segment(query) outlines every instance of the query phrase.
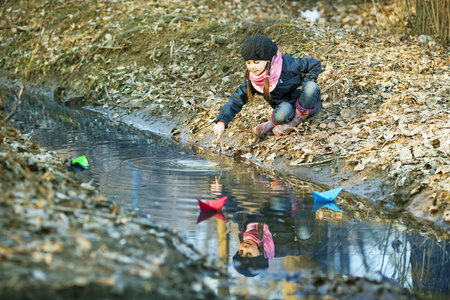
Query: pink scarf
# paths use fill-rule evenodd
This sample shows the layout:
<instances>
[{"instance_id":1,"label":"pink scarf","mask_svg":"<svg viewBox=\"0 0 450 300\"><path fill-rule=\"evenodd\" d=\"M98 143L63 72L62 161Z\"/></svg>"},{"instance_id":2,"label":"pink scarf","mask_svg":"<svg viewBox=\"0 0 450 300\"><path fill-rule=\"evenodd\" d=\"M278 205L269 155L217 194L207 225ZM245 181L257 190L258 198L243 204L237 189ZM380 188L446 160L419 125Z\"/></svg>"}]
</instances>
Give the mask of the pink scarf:
<instances>
[{"instance_id":1,"label":"pink scarf","mask_svg":"<svg viewBox=\"0 0 450 300\"><path fill-rule=\"evenodd\" d=\"M270 74L269 79L269 92L272 92L275 88L279 80L282 68L282 64L283 60L280 51L277 51L277 54L273 58L271 62ZM254 88L261 93L263 93L263 88L265 80L267 76L267 70L264 70L262 73L256 76L249 74L249 78Z\"/></svg>"},{"instance_id":2,"label":"pink scarf","mask_svg":"<svg viewBox=\"0 0 450 300\"><path fill-rule=\"evenodd\" d=\"M268 225L264 224L263 232L263 236L264 256L266 258L269 260L273 259L275 254L275 250L273 238L268 226ZM258 223L249 223L246 230L243 234L243 240L252 240L258 244L259 246L261 242L262 241L258 239Z\"/></svg>"}]
</instances>

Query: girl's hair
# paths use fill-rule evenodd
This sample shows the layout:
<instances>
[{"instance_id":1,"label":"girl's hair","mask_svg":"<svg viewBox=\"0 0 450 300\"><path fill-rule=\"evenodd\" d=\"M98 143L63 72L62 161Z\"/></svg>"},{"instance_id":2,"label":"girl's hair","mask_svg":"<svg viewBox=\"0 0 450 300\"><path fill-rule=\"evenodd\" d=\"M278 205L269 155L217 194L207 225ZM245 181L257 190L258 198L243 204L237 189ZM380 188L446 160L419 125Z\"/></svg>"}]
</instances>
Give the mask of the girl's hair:
<instances>
[{"instance_id":1,"label":"girl's hair","mask_svg":"<svg viewBox=\"0 0 450 300\"><path fill-rule=\"evenodd\" d=\"M272 99L269 88L270 88L269 80L271 65L271 61L267 61L269 62L266 64L267 78L266 76L264 84L263 89L264 97L267 101L268 100ZM247 91L248 101L251 102L253 101L253 95L251 91L249 75L249 71L246 67L245 78L247 81Z\"/></svg>"}]
</instances>

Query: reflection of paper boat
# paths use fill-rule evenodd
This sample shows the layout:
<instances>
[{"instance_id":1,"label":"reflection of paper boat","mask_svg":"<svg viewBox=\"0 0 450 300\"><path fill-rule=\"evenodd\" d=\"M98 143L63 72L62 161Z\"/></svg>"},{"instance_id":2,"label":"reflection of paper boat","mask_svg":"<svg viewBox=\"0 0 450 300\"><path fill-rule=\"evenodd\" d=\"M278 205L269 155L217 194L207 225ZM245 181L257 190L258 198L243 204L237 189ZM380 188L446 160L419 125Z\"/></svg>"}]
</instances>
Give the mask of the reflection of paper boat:
<instances>
[{"instance_id":1,"label":"reflection of paper boat","mask_svg":"<svg viewBox=\"0 0 450 300\"><path fill-rule=\"evenodd\" d=\"M201 211L199 215L197 220L197 224L208 219L212 217L216 217L217 219L224 220L226 219L224 214L223 211Z\"/></svg>"},{"instance_id":2,"label":"reflection of paper boat","mask_svg":"<svg viewBox=\"0 0 450 300\"><path fill-rule=\"evenodd\" d=\"M203 201L197 198L199 205L201 211L217 211L221 209L224 205L228 197L226 196L224 197L213 200L203 200Z\"/></svg>"},{"instance_id":3,"label":"reflection of paper boat","mask_svg":"<svg viewBox=\"0 0 450 300\"><path fill-rule=\"evenodd\" d=\"M335 200L339 194L342 189L342 187L322 192L318 192L314 191L313 192L314 201L313 212L323 207L327 207L332 210L340 212L341 211L337 205L336 201Z\"/></svg>"}]
</instances>

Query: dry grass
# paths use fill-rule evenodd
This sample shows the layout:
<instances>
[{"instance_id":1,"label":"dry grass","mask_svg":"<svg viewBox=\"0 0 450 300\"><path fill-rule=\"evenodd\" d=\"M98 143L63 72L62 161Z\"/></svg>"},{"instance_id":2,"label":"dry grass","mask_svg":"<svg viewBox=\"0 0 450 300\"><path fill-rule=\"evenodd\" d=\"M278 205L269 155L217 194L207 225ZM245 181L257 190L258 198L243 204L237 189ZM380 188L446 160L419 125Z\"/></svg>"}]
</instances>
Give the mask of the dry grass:
<instances>
[{"instance_id":1,"label":"dry grass","mask_svg":"<svg viewBox=\"0 0 450 300\"><path fill-rule=\"evenodd\" d=\"M444 44L448 43L450 36L450 0L408 0L411 2L415 2L416 10L416 19L414 28L417 33L433 35L439 36Z\"/></svg>"},{"instance_id":2,"label":"dry grass","mask_svg":"<svg viewBox=\"0 0 450 300\"><path fill-rule=\"evenodd\" d=\"M438 37L444 46L446 46L450 39L450 0L394 0L395 6L395 13L401 24L407 24L413 28L413 32L418 35L423 34ZM377 0L379 6L382 6L381 0Z\"/></svg>"}]
</instances>

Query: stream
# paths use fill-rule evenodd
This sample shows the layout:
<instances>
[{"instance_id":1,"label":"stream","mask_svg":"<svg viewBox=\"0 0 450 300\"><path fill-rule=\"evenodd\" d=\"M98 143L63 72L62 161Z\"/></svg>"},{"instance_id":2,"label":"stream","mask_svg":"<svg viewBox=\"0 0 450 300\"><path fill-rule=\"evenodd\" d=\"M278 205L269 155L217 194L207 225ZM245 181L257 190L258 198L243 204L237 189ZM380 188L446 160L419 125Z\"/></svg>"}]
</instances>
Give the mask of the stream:
<instances>
[{"instance_id":1,"label":"stream","mask_svg":"<svg viewBox=\"0 0 450 300\"><path fill-rule=\"evenodd\" d=\"M92 181L107 199L112 199L126 211L177 231L186 241L205 254L223 264L223 268L232 275L229 281L210 279L208 284L222 296L246 293L268 299L290 298L295 299L303 297L299 283L305 274L323 274L331 278L339 276L345 278L356 276L372 278L389 278L425 299L450 299L449 285L450 277L450 259L448 243L413 234L407 231L405 226L395 226L388 222L357 219L354 214L346 214L345 208L340 212L324 207L316 209L312 193L314 185L308 184L292 186L278 178L262 174L249 164L223 162L217 159L200 155L188 147L147 131L138 130L121 122L107 119L100 114L87 110L74 110L42 101L24 101L14 120L17 127L42 147L57 152L60 157L72 159L85 155L89 162L89 168L80 174L83 182ZM265 241L270 259L259 261L248 259L246 263L239 259L240 233L244 231L247 224L265 223L271 234ZM210 200L228 196L221 214L200 213L197 198ZM275 250L269 250L273 242Z\"/></svg>"}]
</instances>

